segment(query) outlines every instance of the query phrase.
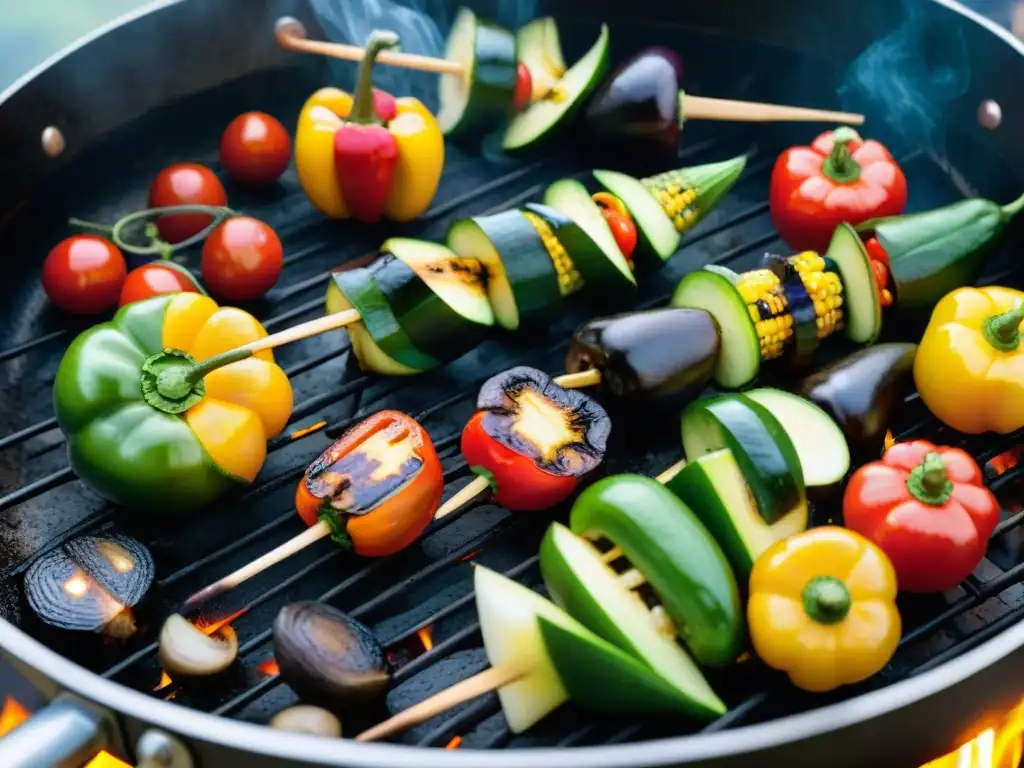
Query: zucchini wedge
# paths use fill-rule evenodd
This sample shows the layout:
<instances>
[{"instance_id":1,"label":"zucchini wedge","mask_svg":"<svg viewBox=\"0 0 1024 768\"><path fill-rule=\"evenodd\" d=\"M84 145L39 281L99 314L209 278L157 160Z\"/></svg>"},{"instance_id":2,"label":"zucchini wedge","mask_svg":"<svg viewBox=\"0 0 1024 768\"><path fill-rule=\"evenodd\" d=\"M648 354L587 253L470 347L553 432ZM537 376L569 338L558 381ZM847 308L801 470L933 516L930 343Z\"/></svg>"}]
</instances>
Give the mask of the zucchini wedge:
<instances>
[{"instance_id":1,"label":"zucchini wedge","mask_svg":"<svg viewBox=\"0 0 1024 768\"><path fill-rule=\"evenodd\" d=\"M493 668L513 668L523 675L520 679L499 689L498 694L509 727L515 733L522 733L570 698L582 707L607 713L638 712L688 712L690 707L689 701L645 665L593 633L557 606L521 584L483 566L474 569L476 603L486 654Z\"/></svg>"},{"instance_id":2,"label":"zucchini wedge","mask_svg":"<svg viewBox=\"0 0 1024 768\"><path fill-rule=\"evenodd\" d=\"M685 275L678 285L670 301L671 306L706 310L711 314L719 328L721 336L721 350L715 367L714 378L721 387L728 389L740 388L752 382L759 374L761 362L760 344L755 326L743 298L738 291L732 278L725 270L701 269Z\"/></svg>"},{"instance_id":3,"label":"zucchini wedge","mask_svg":"<svg viewBox=\"0 0 1024 768\"><path fill-rule=\"evenodd\" d=\"M553 17L544 17L530 22L516 33L516 42L519 59L528 69L531 75L532 89L531 101L544 98L568 69L562 52L557 24Z\"/></svg>"},{"instance_id":4,"label":"zucchini wedge","mask_svg":"<svg viewBox=\"0 0 1024 768\"><path fill-rule=\"evenodd\" d=\"M629 474L606 477L588 488L577 498L570 515L570 527L575 534L590 540L606 539L620 549L632 572L623 576L623 585L651 590L679 631L688 651L701 665L718 666L733 662L744 645L744 612L735 578L722 550L692 511L674 494L652 478ZM595 617L581 610L576 617L586 623ZM600 624L596 623L590 628L599 632Z\"/></svg>"},{"instance_id":5,"label":"zucchini wedge","mask_svg":"<svg viewBox=\"0 0 1024 768\"><path fill-rule=\"evenodd\" d=\"M798 507L769 524L760 514L750 488L732 452L725 448L702 456L687 464L666 483L666 487L682 500L700 519L724 551L741 583L745 584L756 559L775 542L806 530L808 518L806 505Z\"/></svg>"},{"instance_id":6,"label":"zucchini wedge","mask_svg":"<svg viewBox=\"0 0 1024 768\"><path fill-rule=\"evenodd\" d=\"M683 414L681 424L682 440L687 460L694 461L704 455L726 448L732 452L755 499L759 513L766 523L771 524L795 512L806 517L807 504L803 472L795 446L784 428L768 409L744 395L731 394L697 401L689 406Z\"/></svg>"},{"instance_id":7,"label":"zucchini wedge","mask_svg":"<svg viewBox=\"0 0 1024 768\"><path fill-rule=\"evenodd\" d=\"M662 206L650 191L637 179L626 174L607 170L593 170L593 176L607 191L621 200L630 213L637 230L638 238L633 257L638 269L653 270L659 268L676 253L682 236Z\"/></svg>"},{"instance_id":8,"label":"zucchini wedge","mask_svg":"<svg viewBox=\"0 0 1024 768\"><path fill-rule=\"evenodd\" d=\"M455 360L479 344L494 323L494 317L484 284L483 268L477 260L461 258L442 245L408 238L391 238L381 245L381 255L368 269L373 276L399 324L417 348L441 361Z\"/></svg>"},{"instance_id":9,"label":"zucchini wedge","mask_svg":"<svg viewBox=\"0 0 1024 768\"><path fill-rule=\"evenodd\" d=\"M543 539L540 550L540 566L546 584L555 602L595 633L645 664L679 692L680 697L689 703L691 714L700 717L712 717L724 713L725 708L696 665L678 644L661 630L647 605L636 593L625 588L614 571L603 562L597 548L559 523L553 523Z\"/></svg>"},{"instance_id":10,"label":"zucchini wedge","mask_svg":"<svg viewBox=\"0 0 1024 768\"><path fill-rule=\"evenodd\" d=\"M606 73L609 65L609 32L606 24L602 24L599 37L589 51L578 61L555 83L545 97L533 103L510 121L504 135L501 148L510 153L521 152L532 149L554 136L559 128L564 127L573 113L581 107L587 97L597 86Z\"/></svg>"},{"instance_id":11,"label":"zucchini wedge","mask_svg":"<svg viewBox=\"0 0 1024 768\"><path fill-rule=\"evenodd\" d=\"M844 434L836 422L821 408L807 399L791 393L771 388L759 388L743 394L765 407L777 419L791 439L800 463L806 486L831 491L837 490L850 470L851 462L850 450Z\"/></svg>"},{"instance_id":12,"label":"zucchini wedge","mask_svg":"<svg viewBox=\"0 0 1024 768\"><path fill-rule=\"evenodd\" d=\"M846 335L852 342L860 344L869 344L877 340L882 328L882 315L880 299L870 259L856 230L848 224L842 223L836 228L825 256L835 262L842 282L846 313Z\"/></svg>"},{"instance_id":13,"label":"zucchini wedge","mask_svg":"<svg viewBox=\"0 0 1024 768\"><path fill-rule=\"evenodd\" d=\"M519 210L509 210L494 215L460 219L451 226L447 238L448 247L463 259L477 261L483 265L488 298L498 324L510 331L542 324L557 316L563 304L558 279L552 259L537 230Z\"/></svg>"},{"instance_id":14,"label":"zucchini wedge","mask_svg":"<svg viewBox=\"0 0 1024 768\"><path fill-rule=\"evenodd\" d=\"M331 314L353 308L358 310L362 320L346 327L352 346L353 353L362 369L386 375L412 375L437 367L441 362L419 350L400 326L379 287L367 269L360 268L332 274L326 297L326 313Z\"/></svg>"},{"instance_id":15,"label":"zucchini wedge","mask_svg":"<svg viewBox=\"0 0 1024 768\"><path fill-rule=\"evenodd\" d=\"M545 192L543 204L550 206L571 219L587 236L589 243L582 238L571 247L567 242L563 242L574 265L591 291L620 296L626 291L630 296L636 289L636 280L597 204L593 200L583 184L573 179L562 179L549 186Z\"/></svg>"},{"instance_id":16,"label":"zucchini wedge","mask_svg":"<svg viewBox=\"0 0 1024 768\"><path fill-rule=\"evenodd\" d=\"M517 75L516 40L510 31L488 21L479 18L467 8L460 8L448 36L445 52L445 59L463 64L465 70L462 76L440 75L438 87L440 108L436 118L443 133L453 139L468 137L477 138L499 124L511 111Z\"/></svg>"}]
</instances>

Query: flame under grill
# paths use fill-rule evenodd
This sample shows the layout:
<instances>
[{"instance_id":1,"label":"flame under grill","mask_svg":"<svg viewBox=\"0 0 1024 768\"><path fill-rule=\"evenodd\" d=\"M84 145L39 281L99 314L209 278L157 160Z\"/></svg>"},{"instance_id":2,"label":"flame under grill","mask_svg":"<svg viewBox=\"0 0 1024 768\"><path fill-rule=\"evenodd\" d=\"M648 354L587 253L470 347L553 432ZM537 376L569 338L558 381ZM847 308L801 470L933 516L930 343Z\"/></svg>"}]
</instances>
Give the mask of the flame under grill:
<instances>
[{"instance_id":1,"label":"flame under grill","mask_svg":"<svg viewBox=\"0 0 1024 768\"><path fill-rule=\"evenodd\" d=\"M289 430L271 443L268 462L257 483L204 517L171 530L139 518L127 518L83 490L67 466L49 402L49 381L72 334L36 302L13 337L25 339L0 351L6 410L0 417L0 513L7 589L0 603L4 617L38 634L19 609L20 579L33 557L73 536L105 530L121 530L148 543L158 567L150 625L124 648L75 642L60 650L109 679L201 711L262 723L296 699L276 674L268 629L279 607L296 599L322 599L373 627L397 667L387 706L396 712L486 666L474 609L469 561L481 562L539 589L536 547L551 514L514 514L491 505L456 513L432 524L418 544L388 560L362 562L325 541L226 595L211 619L245 610L232 621L240 640L239 664L217 679L190 686L163 679L154 642L161 618L191 592L302 530L290 503L294 486L309 462L345 427L382 407L397 407L415 416L430 432L445 469L446 497L472 477L458 450L459 430L469 416L480 382L516 362L560 373L569 333L588 313L577 303L546 337L525 341L500 337L446 368L415 379L388 380L347 369L347 341L339 331L280 350L279 358L295 385L296 404ZM728 714L703 727L673 719L599 721L567 706L536 728L518 738L507 730L495 695L473 701L402 736L405 743L451 749L615 743L693 732L715 732L797 712L918 674L975 647L1024 617L1024 563L1016 564L1024 515L1016 501L1024 466L1003 460L990 484L1004 502L1004 519L994 533L988 561L952 597L917 598L902 602L906 630L894 663L870 682L827 697L804 696L752 662L710 675L730 707ZM242 80L215 97L197 97L109 139L71 172L87 178L96 164L118 155L118 147L150 145L136 169L93 196L71 195L65 213L107 221L143 202L147 183L163 163L188 158L217 169L215 141L227 119L243 109L265 109L292 123L308 84L262 76L259 81ZM748 151L751 157L741 183L712 216L684 240L682 253L641 288L641 306L663 305L681 274L709 262L744 270L770 250L785 252L772 227L764 194L779 141L766 142L758 131L717 126L704 132L689 128L679 165L708 162ZM326 221L310 210L291 170L279 189L258 198L226 185L233 205L274 225L286 248L285 273L256 312L272 332L322 313L324 289L332 268L368 262L385 231ZM502 210L539 197L546 185L559 177L585 174L560 156L504 167L451 149L436 206L407 233L439 240L454 217ZM915 436L960 444L984 463L1014 448L1024 435L963 439L936 424L914 395L903 406L893 431L897 440ZM678 430L651 424L640 448L612 448L608 470L657 474L679 458ZM902 156L907 175L922 191L912 202L921 208L946 203L960 195L950 171L927 153ZM984 282L1007 282L1012 278L1007 261L994 260ZM183 135L169 136L164 120L188 115ZM45 229L51 243L63 235L62 228ZM830 517L830 509L815 510L818 523ZM793 130L789 139L807 138L808 132Z\"/></svg>"}]
</instances>

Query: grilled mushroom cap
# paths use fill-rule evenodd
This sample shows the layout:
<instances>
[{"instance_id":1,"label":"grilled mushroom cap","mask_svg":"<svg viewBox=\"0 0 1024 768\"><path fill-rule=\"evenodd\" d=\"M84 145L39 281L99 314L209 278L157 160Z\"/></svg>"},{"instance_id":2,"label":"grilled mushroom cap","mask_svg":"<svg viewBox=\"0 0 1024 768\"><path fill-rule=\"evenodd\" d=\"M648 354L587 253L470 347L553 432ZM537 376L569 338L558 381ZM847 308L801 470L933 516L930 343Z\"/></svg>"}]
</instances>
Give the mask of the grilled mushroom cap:
<instances>
[{"instance_id":1,"label":"grilled mushroom cap","mask_svg":"<svg viewBox=\"0 0 1024 768\"><path fill-rule=\"evenodd\" d=\"M304 733L331 738L340 738L342 734L342 725L339 719L329 711L315 706L305 705L298 705L283 710L274 716L269 723L269 727L281 730Z\"/></svg>"},{"instance_id":2,"label":"grilled mushroom cap","mask_svg":"<svg viewBox=\"0 0 1024 768\"><path fill-rule=\"evenodd\" d=\"M173 614L166 620L159 637L159 654L165 670L173 677L196 677L212 675L224 671L235 661L238 651L237 635L230 625L223 626L208 635L179 614Z\"/></svg>"},{"instance_id":3,"label":"grilled mushroom cap","mask_svg":"<svg viewBox=\"0 0 1024 768\"><path fill-rule=\"evenodd\" d=\"M326 704L332 707L356 708L381 700L389 684L390 675L383 649L369 629L340 611L316 602L304 601L285 606L278 614L273 627L273 646L282 679L305 700Z\"/></svg>"}]
</instances>

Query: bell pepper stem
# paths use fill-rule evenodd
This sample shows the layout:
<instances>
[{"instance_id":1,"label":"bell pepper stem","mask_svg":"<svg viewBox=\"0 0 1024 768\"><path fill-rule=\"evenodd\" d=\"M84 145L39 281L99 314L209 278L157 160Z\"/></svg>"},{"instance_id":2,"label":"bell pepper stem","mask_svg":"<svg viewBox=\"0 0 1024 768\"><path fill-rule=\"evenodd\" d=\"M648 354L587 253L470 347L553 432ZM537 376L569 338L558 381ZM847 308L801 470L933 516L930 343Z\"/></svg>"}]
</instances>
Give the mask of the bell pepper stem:
<instances>
[{"instance_id":1,"label":"bell pepper stem","mask_svg":"<svg viewBox=\"0 0 1024 768\"><path fill-rule=\"evenodd\" d=\"M1024 193L1019 198L1006 205L1002 206L1002 212L1004 219L1009 219L1013 217L1022 210L1024 210Z\"/></svg>"},{"instance_id":2,"label":"bell pepper stem","mask_svg":"<svg viewBox=\"0 0 1024 768\"><path fill-rule=\"evenodd\" d=\"M183 413L201 401L206 393L204 377L215 370L252 356L253 350L243 347L220 354L201 362L196 362L192 356L180 350L168 349L149 357L142 365L141 386L144 398L150 406L169 414Z\"/></svg>"},{"instance_id":3,"label":"bell pepper stem","mask_svg":"<svg viewBox=\"0 0 1024 768\"><path fill-rule=\"evenodd\" d=\"M834 624L843 620L849 612L852 602L848 588L840 579L830 576L820 576L810 580L806 585L802 594L802 598L805 611L812 620L822 624Z\"/></svg>"},{"instance_id":4,"label":"bell pepper stem","mask_svg":"<svg viewBox=\"0 0 1024 768\"><path fill-rule=\"evenodd\" d=\"M948 501L952 493L953 485L948 478L945 462L939 453L931 452L926 454L921 464L912 471L907 480L907 488L914 497L923 503L935 506L941 506Z\"/></svg>"},{"instance_id":5,"label":"bell pepper stem","mask_svg":"<svg viewBox=\"0 0 1024 768\"><path fill-rule=\"evenodd\" d=\"M860 177L861 166L853 157L848 146L850 142L860 138L859 134L853 129L845 126L836 129L833 133L833 149L822 165L822 172L832 180L839 183L852 183Z\"/></svg>"},{"instance_id":6,"label":"bell pepper stem","mask_svg":"<svg viewBox=\"0 0 1024 768\"><path fill-rule=\"evenodd\" d=\"M1014 308L1004 313L987 318L982 329L983 335L992 346L1001 351L1012 352L1018 349L1020 342L1020 333L1019 326L1024 320L1024 302L1017 302Z\"/></svg>"},{"instance_id":7,"label":"bell pepper stem","mask_svg":"<svg viewBox=\"0 0 1024 768\"><path fill-rule=\"evenodd\" d=\"M364 55L359 66L353 105L347 121L358 124L373 124L379 122L375 113L373 93L373 69L376 58L380 52L396 47L399 42L399 36L392 30L373 30L365 47Z\"/></svg>"}]
</instances>

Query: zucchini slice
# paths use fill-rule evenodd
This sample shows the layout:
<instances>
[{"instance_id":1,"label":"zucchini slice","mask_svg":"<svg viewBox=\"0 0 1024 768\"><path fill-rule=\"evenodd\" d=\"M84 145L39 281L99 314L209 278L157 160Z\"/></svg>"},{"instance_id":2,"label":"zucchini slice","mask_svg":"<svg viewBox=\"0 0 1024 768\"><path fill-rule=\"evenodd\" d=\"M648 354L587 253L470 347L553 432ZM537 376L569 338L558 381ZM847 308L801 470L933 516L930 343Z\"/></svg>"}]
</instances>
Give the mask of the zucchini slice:
<instances>
[{"instance_id":1,"label":"zucchini slice","mask_svg":"<svg viewBox=\"0 0 1024 768\"><path fill-rule=\"evenodd\" d=\"M846 335L854 343L863 344L873 343L881 333L882 319L880 299L869 257L860 238L852 226L842 222L835 231L825 256L835 262L842 281L846 312Z\"/></svg>"},{"instance_id":2,"label":"zucchini slice","mask_svg":"<svg viewBox=\"0 0 1024 768\"><path fill-rule=\"evenodd\" d=\"M653 270L659 268L675 254L682 237L660 203L640 181L633 177L622 173L606 170L593 170L594 177L608 192L620 199L629 211L636 226L638 238L633 257L638 268Z\"/></svg>"},{"instance_id":3,"label":"zucchini slice","mask_svg":"<svg viewBox=\"0 0 1024 768\"><path fill-rule=\"evenodd\" d=\"M509 30L478 17L467 8L461 8L457 15L448 36L444 58L464 64L464 75L442 75L439 79L439 109L437 120L444 134L455 139L468 136L477 138L499 123L510 113L517 77L516 39Z\"/></svg>"},{"instance_id":4,"label":"zucchini slice","mask_svg":"<svg viewBox=\"0 0 1024 768\"><path fill-rule=\"evenodd\" d=\"M712 689L696 665L675 641L661 631L650 610L639 595L623 587L615 571L603 562L597 548L559 523L552 523L540 547L540 566L546 584L555 602L600 637L610 642L643 663L675 689L691 714L700 717L712 717L724 713L725 706Z\"/></svg>"},{"instance_id":5,"label":"zucchini slice","mask_svg":"<svg viewBox=\"0 0 1024 768\"><path fill-rule=\"evenodd\" d=\"M486 276L487 295L498 324L509 330L538 325L557 316L562 304L559 282L552 259L537 230L519 210L512 210L492 215L457 220L450 228L447 239L448 247L463 259L480 261Z\"/></svg>"},{"instance_id":6,"label":"zucchini slice","mask_svg":"<svg viewBox=\"0 0 1024 768\"><path fill-rule=\"evenodd\" d=\"M407 238L391 238L381 245L382 256L368 267L398 322L416 347L439 360L446 361L460 357L482 341L487 331L494 323L494 316L484 285L483 267L476 260L460 258L443 245Z\"/></svg>"},{"instance_id":7,"label":"zucchini slice","mask_svg":"<svg viewBox=\"0 0 1024 768\"><path fill-rule=\"evenodd\" d=\"M794 512L806 515L807 504L802 467L795 447L787 432L767 408L744 395L730 394L694 402L683 414L681 426L682 440L687 459L693 461L706 454L726 448L732 452L751 490L761 516L769 525Z\"/></svg>"},{"instance_id":8,"label":"zucchini slice","mask_svg":"<svg viewBox=\"0 0 1024 768\"><path fill-rule=\"evenodd\" d=\"M371 274L363 268L333 273L327 289L326 312L330 314L354 308L358 310L362 320L346 327L354 354L362 369L388 375L412 375L437 367L441 362L417 349L397 321Z\"/></svg>"},{"instance_id":9,"label":"zucchini slice","mask_svg":"<svg viewBox=\"0 0 1024 768\"><path fill-rule=\"evenodd\" d=\"M686 702L674 689L645 665L591 632L557 606L526 587L483 566L474 569L476 603L486 654L493 667L514 668L522 672L521 679L500 688L498 694L509 727L515 733L523 732L570 698L584 708L613 713L629 710L644 712L686 711Z\"/></svg>"},{"instance_id":10,"label":"zucchini slice","mask_svg":"<svg viewBox=\"0 0 1024 768\"><path fill-rule=\"evenodd\" d=\"M545 192L544 203L570 218L588 237L589 244L582 239L573 247L563 241L572 261L590 290L621 295L622 290L633 292L636 288L636 280L597 204L593 200L583 184L573 179L563 179L550 185Z\"/></svg>"},{"instance_id":11,"label":"zucchini slice","mask_svg":"<svg viewBox=\"0 0 1024 768\"><path fill-rule=\"evenodd\" d=\"M670 302L671 306L703 309L712 315L721 333L721 347L714 373L715 381L724 388L733 389L747 385L758 376L761 362L760 345L755 326L744 301L730 278L716 270L703 269L688 273L679 283Z\"/></svg>"},{"instance_id":12,"label":"zucchini slice","mask_svg":"<svg viewBox=\"0 0 1024 768\"><path fill-rule=\"evenodd\" d=\"M597 86L607 71L609 64L609 32L606 24L602 24L598 39L587 53L569 69L553 86L552 92L530 106L512 119L504 134L502 148L509 153L531 149L553 136L557 130L568 122L568 118L583 104L586 98Z\"/></svg>"},{"instance_id":13,"label":"zucchini slice","mask_svg":"<svg viewBox=\"0 0 1024 768\"><path fill-rule=\"evenodd\" d=\"M808 487L837 488L850 470L851 458L848 444L842 431L833 419L817 405L795 394L772 388L761 388L744 393L749 398L765 407L780 423L792 441L800 463L805 482Z\"/></svg>"},{"instance_id":14,"label":"zucchini slice","mask_svg":"<svg viewBox=\"0 0 1024 768\"><path fill-rule=\"evenodd\" d=\"M666 483L666 487L678 496L700 519L723 549L741 583L745 583L757 558L775 542L805 530L808 523L808 513L806 505L799 506L769 525L760 514L750 488L732 452L726 448L699 457L686 465Z\"/></svg>"},{"instance_id":15,"label":"zucchini slice","mask_svg":"<svg viewBox=\"0 0 1024 768\"><path fill-rule=\"evenodd\" d=\"M567 68L562 52L557 24L553 17L544 17L530 22L516 33L516 42L519 59L530 71L532 86L531 100L541 99L549 93L551 89L565 73Z\"/></svg>"}]
</instances>

